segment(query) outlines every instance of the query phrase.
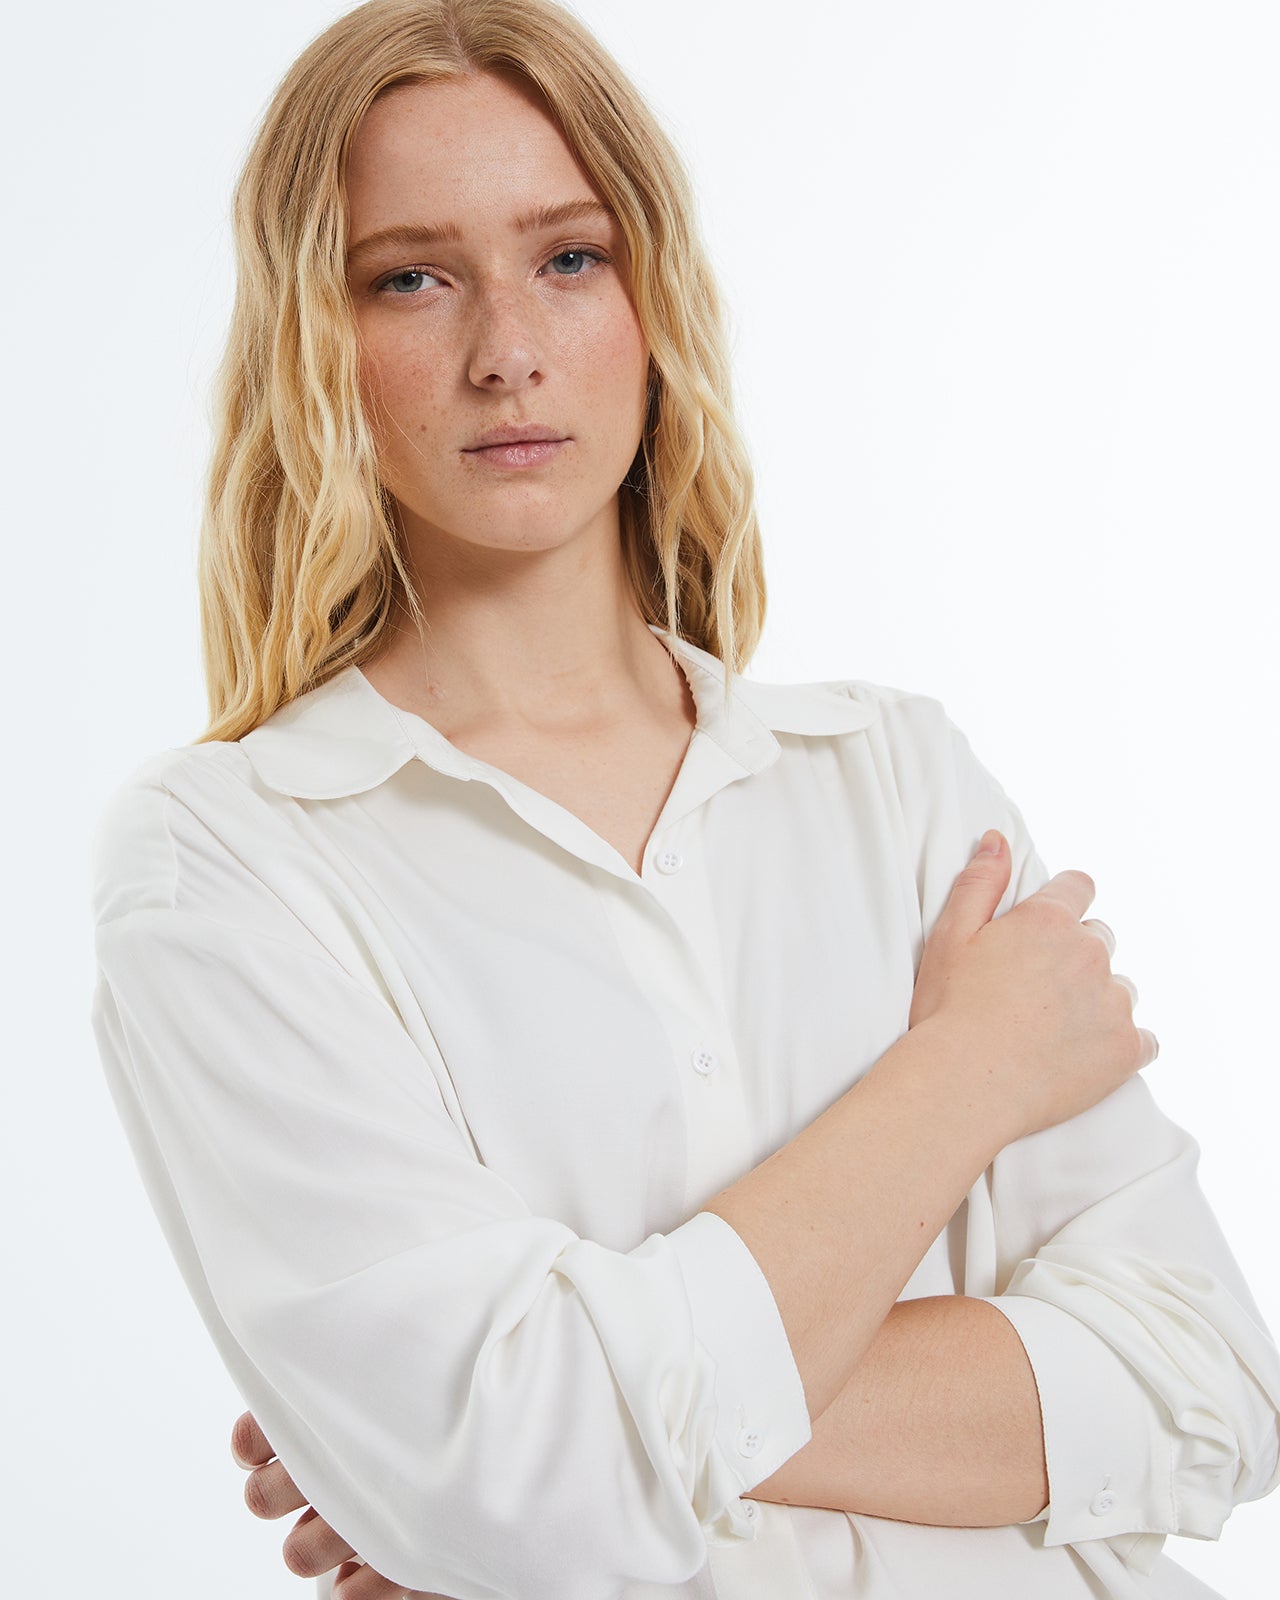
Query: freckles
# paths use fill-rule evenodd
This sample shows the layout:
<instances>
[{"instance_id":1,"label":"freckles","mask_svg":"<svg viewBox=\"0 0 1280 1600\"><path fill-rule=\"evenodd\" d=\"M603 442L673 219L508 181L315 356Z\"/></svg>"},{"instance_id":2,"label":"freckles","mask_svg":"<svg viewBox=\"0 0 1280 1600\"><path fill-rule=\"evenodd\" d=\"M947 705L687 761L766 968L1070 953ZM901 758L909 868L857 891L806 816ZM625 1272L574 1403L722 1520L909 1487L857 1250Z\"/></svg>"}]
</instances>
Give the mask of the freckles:
<instances>
[{"instance_id":1,"label":"freckles","mask_svg":"<svg viewBox=\"0 0 1280 1600\"><path fill-rule=\"evenodd\" d=\"M437 432L443 423L450 415L450 408L437 406L427 408L417 425L416 431L420 434L428 434Z\"/></svg>"},{"instance_id":2,"label":"freckles","mask_svg":"<svg viewBox=\"0 0 1280 1600\"><path fill-rule=\"evenodd\" d=\"M438 375L438 363L417 350L393 347L377 352L369 367L369 382L371 390L379 395L384 408L404 425L410 422L425 429L426 423L418 425L417 418L443 415L444 407L431 399Z\"/></svg>"}]
</instances>

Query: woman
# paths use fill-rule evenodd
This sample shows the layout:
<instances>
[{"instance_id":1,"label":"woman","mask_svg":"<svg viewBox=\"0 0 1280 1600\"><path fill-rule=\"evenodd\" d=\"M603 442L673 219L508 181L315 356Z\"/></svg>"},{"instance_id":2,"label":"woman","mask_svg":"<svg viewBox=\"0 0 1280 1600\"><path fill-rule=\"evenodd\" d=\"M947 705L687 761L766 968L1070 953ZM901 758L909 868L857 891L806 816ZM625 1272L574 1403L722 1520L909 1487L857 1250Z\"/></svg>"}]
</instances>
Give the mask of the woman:
<instances>
[{"instance_id":1,"label":"woman","mask_svg":"<svg viewBox=\"0 0 1280 1600\"><path fill-rule=\"evenodd\" d=\"M234 1432L252 1507L268 1517L307 1507L285 1544L287 1564L345 1600L415 1592L468 1597L834 1596L1205 1596L1160 1550L1169 1531L1215 1537L1233 1506L1276 1486L1280 1359L1195 1182L1196 1146L1158 1111L1138 1073L1155 1055L1082 872L1046 874L1015 808L934 699L869 683L761 684L738 678L761 633L765 593L749 473L732 420L719 312L678 160L616 63L552 0L372 0L305 50L273 98L236 195L241 268L200 569L212 725L194 744L151 757L112 798L97 833L95 1030L117 1105L178 1264L249 1410Z\"/></svg>"}]
</instances>

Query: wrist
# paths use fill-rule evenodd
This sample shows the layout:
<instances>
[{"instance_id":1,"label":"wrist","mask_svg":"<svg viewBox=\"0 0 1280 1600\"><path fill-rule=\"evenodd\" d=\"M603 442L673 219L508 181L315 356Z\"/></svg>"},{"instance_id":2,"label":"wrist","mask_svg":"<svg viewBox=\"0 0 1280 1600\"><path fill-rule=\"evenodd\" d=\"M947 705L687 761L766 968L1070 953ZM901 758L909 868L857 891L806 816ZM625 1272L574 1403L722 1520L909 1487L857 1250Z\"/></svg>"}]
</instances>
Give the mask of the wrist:
<instances>
[{"instance_id":1,"label":"wrist","mask_svg":"<svg viewBox=\"0 0 1280 1600\"><path fill-rule=\"evenodd\" d=\"M976 1172L982 1172L1006 1145L1023 1136L1024 1130L1017 1121L1018 1106L987 1037L978 1036L935 1012L912 1027L876 1066L883 1066L909 1090L925 1096L956 1139L970 1152L970 1164L977 1163Z\"/></svg>"}]
</instances>

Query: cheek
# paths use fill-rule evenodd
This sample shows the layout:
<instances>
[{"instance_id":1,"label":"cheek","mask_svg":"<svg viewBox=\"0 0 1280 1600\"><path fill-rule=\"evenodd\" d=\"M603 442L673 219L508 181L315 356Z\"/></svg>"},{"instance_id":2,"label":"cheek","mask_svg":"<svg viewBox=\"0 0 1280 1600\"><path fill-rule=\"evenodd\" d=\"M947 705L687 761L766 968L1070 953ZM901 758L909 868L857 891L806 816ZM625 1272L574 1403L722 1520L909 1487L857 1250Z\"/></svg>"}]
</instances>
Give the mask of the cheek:
<instances>
[{"instance_id":1,"label":"cheek","mask_svg":"<svg viewBox=\"0 0 1280 1600\"><path fill-rule=\"evenodd\" d=\"M397 340L385 338L366 339L362 347L360 366L361 391L373 405L394 414L402 406L406 393L411 391L426 365L421 354Z\"/></svg>"},{"instance_id":2,"label":"cheek","mask_svg":"<svg viewBox=\"0 0 1280 1600\"><path fill-rule=\"evenodd\" d=\"M624 301L621 308L613 307L583 331L573 364L583 391L602 406L599 416L612 418L616 429L629 435L642 426L647 388L649 352L642 330L629 301Z\"/></svg>"},{"instance_id":3,"label":"cheek","mask_svg":"<svg viewBox=\"0 0 1280 1600\"><path fill-rule=\"evenodd\" d=\"M386 434L387 410L391 403L388 391L387 366L384 353L362 336L359 355L358 376L361 399L367 420L376 437L380 442Z\"/></svg>"},{"instance_id":4,"label":"cheek","mask_svg":"<svg viewBox=\"0 0 1280 1600\"><path fill-rule=\"evenodd\" d=\"M421 349L396 338L366 340L362 346L359 371L361 393L367 416L382 456L390 464L421 449L421 437L415 446L405 437L430 433L442 422L447 422L447 405L438 383L440 362Z\"/></svg>"}]
</instances>

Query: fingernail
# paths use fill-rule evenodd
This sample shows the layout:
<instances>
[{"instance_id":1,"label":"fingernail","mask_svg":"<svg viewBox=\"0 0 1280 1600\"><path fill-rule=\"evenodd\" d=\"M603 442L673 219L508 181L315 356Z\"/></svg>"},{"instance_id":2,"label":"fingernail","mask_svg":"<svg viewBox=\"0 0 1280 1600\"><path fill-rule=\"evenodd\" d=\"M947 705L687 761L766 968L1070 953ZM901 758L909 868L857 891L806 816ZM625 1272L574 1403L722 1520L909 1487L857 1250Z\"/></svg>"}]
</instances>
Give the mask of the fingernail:
<instances>
[{"instance_id":1,"label":"fingernail","mask_svg":"<svg viewBox=\"0 0 1280 1600\"><path fill-rule=\"evenodd\" d=\"M982 836L977 854L1000 854L1002 836L998 830L990 829Z\"/></svg>"}]
</instances>

